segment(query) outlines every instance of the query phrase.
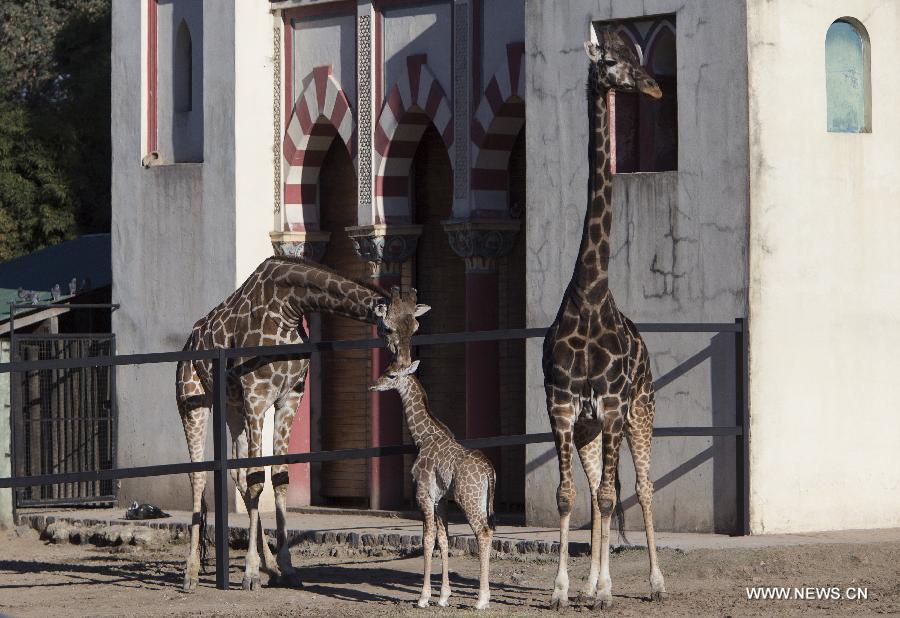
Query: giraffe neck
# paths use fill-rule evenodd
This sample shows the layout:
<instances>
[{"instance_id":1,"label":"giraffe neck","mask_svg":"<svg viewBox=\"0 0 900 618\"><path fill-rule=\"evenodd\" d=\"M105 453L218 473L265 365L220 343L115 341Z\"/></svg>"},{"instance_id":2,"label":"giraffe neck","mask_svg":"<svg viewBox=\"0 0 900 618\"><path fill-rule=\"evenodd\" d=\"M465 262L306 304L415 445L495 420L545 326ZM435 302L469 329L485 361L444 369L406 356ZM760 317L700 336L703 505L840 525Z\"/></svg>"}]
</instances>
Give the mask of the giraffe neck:
<instances>
[{"instance_id":1,"label":"giraffe neck","mask_svg":"<svg viewBox=\"0 0 900 618\"><path fill-rule=\"evenodd\" d=\"M416 446L421 448L428 440L438 437L453 436L449 429L440 421L432 415L428 407L427 396L421 383L415 376L410 375L398 385L397 389L401 397L408 429Z\"/></svg>"},{"instance_id":2,"label":"giraffe neck","mask_svg":"<svg viewBox=\"0 0 900 618\"><path fill-rule=\"evenodd\" d=\"M328 270L306 262L273 259L273 266L270 277L276 288L287 295L283 311L299 323L305 313L322 312L350 318L370 323L376 323L377 319L374 312L375 307L379 302L388 300L387 296L379 290L341 276Z\"/></svg>"},{"instance_id":3,"label":"giraffe neck","mask_svg":"<svg viewBox=\"0 0 900 618\"><path fill-rule=\"evenodd\" d=\"M604 288L608 288L608 273L610 250L610 235L612 219L611 206L611 187L610 131L606 89L596 93L589 88L592 94L589 98L589 183L588 200L579 254L573 278L577 287L582 290Z\"/></svg>"}]
</instances>

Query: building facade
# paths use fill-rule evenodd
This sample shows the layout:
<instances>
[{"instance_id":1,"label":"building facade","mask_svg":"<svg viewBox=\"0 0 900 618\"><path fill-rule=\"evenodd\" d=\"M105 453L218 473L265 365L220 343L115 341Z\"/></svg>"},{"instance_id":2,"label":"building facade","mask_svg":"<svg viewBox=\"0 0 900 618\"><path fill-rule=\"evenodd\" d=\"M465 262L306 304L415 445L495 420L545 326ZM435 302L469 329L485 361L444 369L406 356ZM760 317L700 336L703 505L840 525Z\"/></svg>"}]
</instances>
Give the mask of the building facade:
<instances>
[{"instance_id":1,"label":"building facade","mask_svg":"<svg viewBox=\"0 0 900 618\"><path fill-rule=\"evenodd\" d=\"M865 515L811 513L819 490L837 495L855 474L848 468L801 492L825 459L801 434L827 440L846 405L826 387L848 371L844 361L864 354L852 335L798 348L789 335L797 324L813 297L820 328L832 327L865 309L882 332L898 327L896 293L874 286L900 271L896 254L876 252L900 221L885 208L897 193L877 170L897 162L896 130L884 110L892 91L877 86L899 22L888 2L857 0L834 16L824 0L815 8L776 3L655 0L632 2L469 0L291 0L224 3L210 0L144 0L113 7L113 249L115 326L120 354L180 349L193 322L233 290L265 256L275 253L306 256L351 277L417 288L419 301L433 306L419 332L432 333L546 326L553 318L573 264L587 197L586 61L581 44L601 27L616 27L662 86L663 99L655 103L620 94L613 98L614 225L611 282L619 305L637 322L728 322L748 315L751 321L751 518L754 532L898 524L897 498L882 498ZM542 385L539 341L422 346L415 352L433 409L460 437L549 432ZM292 438L291 451L353 448L407 442L397 395L368 393L365 386L384 364L382 352L356 351L316 355ZM735 439L723 437L659 438L654 445L655 513L659 529L730 532L736 523ZM658 386L658 427L735 424L734 344L731 335L647 334ZM125 367L119 375L119 465L143 465L187 459L173 397L174 366ZM409 460L397 457L291 466L290 503L396 509L410 500ZM530 524L556 525L557 460L551 443L492 452L499 473L498 510L522 512ZM834 267L799 285L791 267L834 245L842 225L802 222L789 206L820 210L842 202L874 201L885 207L859 216L843 252L876 258L852 300L822 302L838 286ZM888 423L859 460L868 475L853 491L899 488L884 435L898 437L900 426L871 403L862 423ZM187 478L123 480L122 497L176 506L187 504ZM333 316L311 316L307 323L312 339L369 338L372 327ZM622 455L623 495L629 525L640 526L629 456ZM873 165L835 168L845 147ZM578 525L589 517L584 477L579 471ZM885 377L892 334L873 347ZM781 33L788 27L818 53L796 57L797 39ZM822 169L849 180L824 194ZM815 206L797 189L805 181L819 193ZM787 375L804 386L802 398L788 388ZM792 226L803 226L802 243L791 243ZM823 169L816 164L829 147L836 150ZM791 501L812 500L796 514ZM803 84L791 82L803 62Z\"/></svg>"}]
</instances>

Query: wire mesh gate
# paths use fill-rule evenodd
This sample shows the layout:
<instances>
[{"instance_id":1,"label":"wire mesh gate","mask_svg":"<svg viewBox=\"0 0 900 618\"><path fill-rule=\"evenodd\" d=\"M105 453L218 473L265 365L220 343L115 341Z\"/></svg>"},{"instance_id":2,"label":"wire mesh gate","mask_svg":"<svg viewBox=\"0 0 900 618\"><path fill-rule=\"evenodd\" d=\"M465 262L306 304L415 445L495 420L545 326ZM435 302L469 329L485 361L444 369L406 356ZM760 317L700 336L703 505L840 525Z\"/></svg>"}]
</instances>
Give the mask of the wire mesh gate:
<instances>
[{"instance_id":1,"label":"wire mesh gate","mask_svg":"<svg viewBox=\"0 0 900 618\"><path fill-rule=\"evenodd\" d=\"M12 375L13 457L15 474L26 476L112 469L115 461L116 423L114 366L93 366L89 367L32 370ZM14 360L25 361L76 359L115 355L115 339L113 334L14 334L11 338L11 355ZM110 479L18 488L15 501L18 507L35 506L98 504L115 502L116 482Z\"/></svg>"}]
</instances>

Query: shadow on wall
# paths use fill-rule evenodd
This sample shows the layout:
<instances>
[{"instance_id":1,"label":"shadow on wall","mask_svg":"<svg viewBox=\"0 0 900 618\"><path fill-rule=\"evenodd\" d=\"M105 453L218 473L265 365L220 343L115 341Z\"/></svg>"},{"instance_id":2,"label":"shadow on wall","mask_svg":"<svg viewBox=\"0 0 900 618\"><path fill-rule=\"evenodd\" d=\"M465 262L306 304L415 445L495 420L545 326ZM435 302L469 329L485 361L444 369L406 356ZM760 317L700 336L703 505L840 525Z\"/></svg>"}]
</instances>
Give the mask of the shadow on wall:
<instances>
[{"instance_id":1,"label":"shadow on wall","mask_svg":"<svg viewBox=\"0 0 900 618\"><path fill-rule=\"evenodd\" d=\"M731 436L711 437L713 444L661 475L653 477L655 496L666 487L687 476L712 459L713 479L712 486L713 532L731 534L735 529L737 496L736 491L735 438ZM657 395L702 364L709 362L712 425L732 427L736 424L735 373L735 337L728 333L719 333L711 338L709 345L688 358L669 371L654 379ZM623 481L622 493L623 497L622 504L626 512L635 508L637 520L632 519L635 515L629 513L628 522L642 521L637 497ZM530 474L540 467L555 460L557 452L551 446L544 454L527 462L525 474ZM624 447L620 459L620 473L632 465L631 456ZM655 426L660 426L659 401L658 397ZM658 469L660 456L656 455L653 460L653 467ZM681 440L686 438L668 437L654 440ZM642 524L628 528L644 529Z\"/></svg>"},{"instance_id":2,"label":"shadow on wall","mask_svg":"<svg viewBox=\"0 0 900 618\"><path fill-rule=\"evenodd\" d=\"M167 71L160 71L158 88L168 90L160 98L159 114L166 113L171 118L170 127L171 158L173 162L199 162L203 161L204 139L203 46L204 6L203 1L177 2L170 0L158 0L161 17L168 12L167 37L160 36L158 55L161 63L169 55ZM163 102L167 103L170 109L163 109ZM166 43L169 49L161 49ZM160 23L160 35L163 27ZM159 145L164 149L164 142Z\"/></svg>"}]
</instances>

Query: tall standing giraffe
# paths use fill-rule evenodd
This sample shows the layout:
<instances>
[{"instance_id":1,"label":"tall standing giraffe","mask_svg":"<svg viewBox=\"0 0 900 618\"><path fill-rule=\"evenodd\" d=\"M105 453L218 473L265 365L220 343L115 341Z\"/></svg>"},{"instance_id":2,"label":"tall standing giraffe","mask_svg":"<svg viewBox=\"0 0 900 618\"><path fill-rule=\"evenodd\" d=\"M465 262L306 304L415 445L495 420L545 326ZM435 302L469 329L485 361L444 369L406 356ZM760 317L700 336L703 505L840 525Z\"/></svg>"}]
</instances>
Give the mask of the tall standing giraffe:
<instances>
[{"instance_id":1,"label":"tall standing giraffe","mask_svg":"<svg viewBox=\"0 0 900 618\"><path fill-rule=\"evenodd\" d=\"M559 568L550 605L560 609L568 604L569 581L567 571L569 521L577 492L572 474L573 447L577 450L590 485L592 522L591 543L591 569L583 594L595 598L595 607L606 608L612 604L611 581L609 573L609 537L611 516L617 500L616 485L619 452L623 433L628 440L636 468L636 491L643 511L651 569L651 597L659 601L665 594L664 580L657 564L651 506L653 489L649 474L654 403L654 390L647 349L634 324L617 308L608 284L611 221L611 183L610 132L607 99L610 90L638 91L658 100L662 95L657 83L642 69L634 50L613 31L604 30L599 33L599 44L584 43L590 64L587 86L589 105L590 146L589 197L579 251L572 277L543 345L543 372L548 411L557 449L560 474L557 501L560 523Z\"/></svg>"},{"instance_id":2,"label":"tall standing giraffe","mask_svg":"<svg viewBox=\"0 0 900 618\"><path fill-rule=\"evenodd\" d=\"M300 344L309 338L303 327L304 316L312 312L325 312L375 324L395 358L395 366L405 367L410 365L410 338L419 327L416 319L431 308L417 303L414 289L404 296L396 286L389 294L372 286L348 279L320 265L299 258L275 257L264 260L238 289L194 325L184 350ZM233 443L233 457L261 457L264 413L274 405L274 455L286 454L295 413L301 399L309 358L259 358L231 358L227 368L226 394L227 422ZM259 523L258 501L265 479L263 468L255 467L231 471L250 518L249 539L243 587L252 590L260 587L258 546L261 546L270 582L297 586L300 582L291 563L285 532L286 494L288 482L288 465L274 465L271 476L275 495L277 532L277 558L273 558ZM213 364L208 360L178 362L176 377L176 397L192 462L202 460L213 393ZM186 591L197 586L200 564L200 527L205 509L203 498L206 473L192 473L193 513L190 545L183 586Z\"/></svg>"}]
</instances>

